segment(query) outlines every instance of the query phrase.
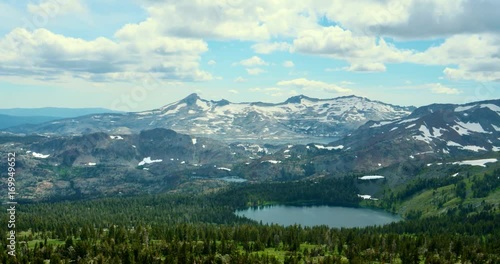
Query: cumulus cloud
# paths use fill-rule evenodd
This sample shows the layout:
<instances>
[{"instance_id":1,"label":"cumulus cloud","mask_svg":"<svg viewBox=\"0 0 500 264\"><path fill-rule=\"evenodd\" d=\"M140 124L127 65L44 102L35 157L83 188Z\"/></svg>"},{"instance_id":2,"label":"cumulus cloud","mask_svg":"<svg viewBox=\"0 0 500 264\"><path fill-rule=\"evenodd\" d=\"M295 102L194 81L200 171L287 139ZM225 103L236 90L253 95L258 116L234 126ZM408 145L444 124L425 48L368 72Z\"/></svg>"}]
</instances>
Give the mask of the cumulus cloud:
<instances>
[{"instance_id":1,"label":"cumulus cloud","mask_svg":"<svg viewBox=\"0 0 500 264\"><path fill-rule=\"evenodd\" d=\"M447 65L443 72L447 78L457 80L500 81L500 58L499 53L500 39L500 35L488 34L480 34L478 35L458 35L447 38L441 45L429 48L423 52L417 53L410 57L409 61L420 64L429 65Z\"/></svg>"},{"instance_id":2,"label":"cumulus cloud","mask_svg":"<svg viewBox=\"0 0 500 264\"><path fill-rule=\"evenodd\" d=\"M258 0L252 1L216 0L212 1L200 0L181 1L171 0L138 0L149 16L144 21L125 25L111 37L88 40L66 37L44 29L31 31L15 29L0 39L0 75L34 76L57 79L58 75L64 74L95 81L124 80L150 73L165 79L192 81L210 80L217 78L200 69L200 56L208 50L207 40L238 40L256 43L250 47L255 53L266 54L281 51L319 56L346 61L350 66L339 69L356 72L384 72L387 64L409 62L422 65L442 65L444 77L455 80L500 81L500 22L498 15L500 1L490 0L477 1L471 0L371 0L349 1L338 0L326 1L309 0L299 1L278 1ZM61 15L88 11L82 0L41 0L26 6L30 14ZM397 48L397 44L385 41L387 36L396 42L408 39L444 39L444 43L421 52ZM251 76L265 72L261 67L270 65L256 55L239 63ZM317 24L320 19L327 19L333 27ZM285 68L293 65L286 62ZM210 66L216 61L209 61Z\"/></svg>"},{"instance_id":3,"label":"cumulus cloud","mask_svg":"<svg viewBox=\"0 0 500 264\"><path fill-rule=\"evenodd\" d=\"M2 70L0 74L6 75L35 76L44 76L55 79L64 74L70 74L76 77L98 82L107 81L124 81L147 73L155 75L162 79L192 81L209 80L214 78L210 74L199 69L200 54L208 50L207 45L203 40L177 38L160 36L151 32L142 32L136 36L132 35L134 27L131 25L127 25L115 35L116 40L101 37L91 40L67 37L42 28L31 31L17 27L0 40L0 62ZM143 41L142 37L147 37L148 41Z\"/></svg>"},{"instance_id":4,"label":"cumulus cloud","mask_svg":"<svg viewBox=\"0 0 500 264\"><path fill-rule=\"evenodd\" d=\"M288 51L291 47L289 43L283 42L274 42L270 43L259 43L255 44L251 47L254 51L255 52L261 54L268 54L272 53L276 51Z\"/></svg>"},{"instance_id":5,"label":"cumulus cloud","mask_svg":"<svg viewBox=\"0 0 500 264\"><path fill-rule=\"evenodd\" d=\"M172 0L156 1L142 1L151 18L157 21L170 21L161 25L162 30L170 35L182 37L213 39L231 39L251 41L267 41L273 37L280 36L293 36L300 29L316 23L316 15L304 15L310 8L307 3L299 2L256 0L251 2L245 1L221 0L207 1L203 0L181 1ZM197 19L185 19L190 16Z\"/></svg>"},{"instance_id":6,"label":"cumulus cloud","mask_svg":"<svg viewBox=\"0 0 500 264\"><path fill-rule=\"evenodd\" d=\"M316 6L318 10L322 8L327 19L338 23L356 32L366 35L387 36L402 39L417 39L441 37L457 34L471 34L493 32L500 32L500 22L497 18L498 14L496 10L500 10L500 2L495 0L487 0L483 1L467 0L450 1L446 0L386 0L382 1L376 0L348 1L334 0L324 6L318 2Z\"/></svg>"},{"instance_id":7,"label":"cumulus cloud","mask_svg":"<svg viewBox=\"0 0 500 264\"><path fill-rule=\"evenodd\" d=\"M386 68L384 64L380 63L366 63L364 64L353 64L349 67L346 68L347 71L358 72L385 72L386 70Z\"/></svg>"},{"instance_id":8,"label":"cumulus cloud","mask_svg":"<svg viewBox=\"0 0 500 264\"><path fill-rule=\"evenodd\" d=\"M246 59L239 61L241 62L236 63L236 65L241 65L247 67L260 66L264 66L268 65L268 63L264 61L264 60L257 56L253 56L253 57Z\"/></svg>"},{"instance_id":9,"label":"cumulus cloud","mask_svg":"<svg viewBox=\"0 0 500 264\"><path fill-rule=\"evenodd\" d=\"M215 65L216 63L216 61L214 60L210 60L206 63L209 65Z\"/></svg>"},{"instance_id":10,"label":"cumulus cloud","mask_svg":"<svg viewBox=\"0 0 500 264\"><path fill-rule=\"evenodd\" d=\"M406 58L414 53L408 50L399 50L394 46L385 42L384 38L380 38L365 36L360 36L355 34L349 30L345 30L338 26L330 26L328 27L319 27L315 29L308 30L301 32L293 42L292 51L302 53L319 55L339 59L346 60L352 64L361 66L366 65L366 61L378 61L379 65L371 64L372 69L375 65L378 71L382 68L380 63L386 62L395 63L405 61Z\"/></svg>"},{"instance_id":11,"label":"cumulus cloud","mask_svg":"<svg viewBox=\"0 0 500 264\"><path fill-rule=\"evenodd\" d=\"M320 81L310 80L303 78L299 78L297 79L282 81L278 82L277 85L279 86L283 86L300 89L305 90L316 90L328 92L340 93L344 93L351 92L351 90L346 88L344 88L334 84L327 83Z\"/></svg>"}]
</instances>

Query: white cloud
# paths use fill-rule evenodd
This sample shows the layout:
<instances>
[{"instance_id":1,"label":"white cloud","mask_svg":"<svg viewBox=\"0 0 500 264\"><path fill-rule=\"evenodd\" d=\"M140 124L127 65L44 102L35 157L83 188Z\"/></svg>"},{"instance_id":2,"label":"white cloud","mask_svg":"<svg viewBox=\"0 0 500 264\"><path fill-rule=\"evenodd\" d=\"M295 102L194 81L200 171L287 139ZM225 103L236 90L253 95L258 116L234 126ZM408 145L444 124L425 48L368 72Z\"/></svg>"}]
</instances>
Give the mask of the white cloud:
<instances>
[{"instance_id":1,"label":"white cloud","mask_svg":"<svg viewBox=\"0 0 500 264\"><path fill-rule=\"evenodd\" d=\"M31 14L41 16L46 16L51 18L54 17L64 15L71 13L83 13L87 11L86 6L79 0L42 0L37 4L30 3L27 5L27 9Z\"/></svg>"},{"instance_id":2,"label":"white cloud","mask_svg":"<svg viewBox=\"0 0 500 264\"><path fill-rule=\"evenodd\" d=\"M455 1L443 0L386 0L382 1L374 0L348 1L334 0L325 5L318 3L317 10L324 10L325 14L328 19L354 31L366 35L375 35L409 39L433 38L458 34L470 34L492 32L500 32L500 22L497 18L498 14L495 10L500 10L500 2L493 0L480 1L470 0L459 0Z\"/></svg>"},{"instance_id":3,"label":"white cloud","mask_svg":"<svg viewBox=\"0 0 500 264\"><path fill-rule=\"evenodd\" d=\"M216 61L214 60L210 60L206 63L209 65L215 65L216 63Z\"/></svg>"},{"instance_id":4,"label":"white cloud","mask_svg":"<svg viewBox=\"0 0 500 264\"><path fill-rule=\"evenodd\" d=\"M288 60L283 62L283 66L287 68L291 68L295 66L295 65L292 61Z\"/></svg>"},{"instance_id":5,"label":"white cloud","mask_svg":"<svg viewBox=\"0 0 500 264\"><path fill-rule=\"evenodd\" d=\"M344 30L338 26L331 26L327 27L321 27L311 30L307 30L299 33L298 37L293 42L292 51L302 53L318 55L332 58L345 60L354 65L365 65L369 62L376 60L379 64L371 67L376 66L377 70L381 69L381 63L387 62L392 63L403 62L414 52L406 50L400 50L392 45L385 42L384 39L366 36L359 36L348 30Z\"/></svg>"},{"instance_id":6,"label":"white cloud","mask_svg":"<svg viewBox=\"0 0 500 264\"><path fill-rule=\"evenodd\" d=\"M262 73L265 73L266 71L260 68L250 68L246 69L246 70L249 75L258 75Z\"/></svg>"},{"instance_id":7,"label":"white cloud","mask_svg":"<svg viewBox=\"0 0 500 264\"><path fill-rule=\"evenodd\" d=\"M251 47L256 53L265 54L269 54L275 51L288 51L291 47L289 43L283 42L274 42L270 43L259 43L255 44Z\"/></svg>"},{"instance_id":8,"label":"white cloud","mask_svg":"<svg viewBox=\"0 0 500 264\"><path fill-rule=\"evenodd\" d=\"M161 22L168 20L168 23L162 23L161 27L162 31L170 35L193 38L257 41L267 41L272 38L282 36L288 37L296 34L300 29L316 23L316 17L314 13L303 15L312 8L307 5L308 1L300 2L256 0L251 2L228 0L217 0L209 1L203 0L181 1L171 0L157 1L143 0L144 5L153 20ZM186 19L188 17L196 19Z\"/></svg>"},{"instance_id":9,"label":"white cloud","mask_svg":"<svg viewBox=\"0 0 500 264\"><path fill-rule=\"evenodd\" d=\"M432 93L439 94L444 94L453 95L460 94L461 92L461 91L455 88L451 88L443 85L440 83L433 83L431 84L427 84L426 86L430 89Z\"/></svg>"},{"instance_id":10,"label":"white cloud","mask_svg":"<svg viewBox=\"0 0 500 264\"><path fill-rule=\"evenodd\" d=\"M241 65L246 67L261 66L265 66L269 64L263 60L259 57L257 56L253 56L253 57L246 59L242 60L239 62L235 64Z\"/></svg>"},{"instance_id":11,"label":"white cloud","mask_svg":"<svg viewBox=\"0 0 500 264\"><path fill-rule=\"evenodd\" d=\"M349 67L346 68L347 71L358 72L385 72L386 70L386 68L384 64L380 63L366 63L364 64L353 64Z\"/></svg>"},{"instance_id":12,"label":"white cloud","mask_svg":"<svg viewBox=\"0 0 500 264\"><path fill-rule=\"evenodd\" d=\"M157 36L151 32L141 32L134 36L128 34L133 33L133 26L127 25L116 34L116 41L101 37L90 41L77 38L66 37L44 29L37 29L31 32L27 30L19 28L13 30L0 40L0 75L11 75L39 77L57 79L66 73L75 77L97 82L108 81L124 81L147 74L152 74L162 79L196 81L214 79L211 75L199 69L200 54L208 50L207 44L201 40ZM148 41L143 41L143 37L147 37Z\"/></svg>"},{"instance_id":13,"label":"white cloud","mask_svg":"<svg viewBox=\"0 0 500 264\"><path fill-rule=\"evenodd\" d=\"M238 83L242 83L247 81L248 80L244 78L240 76L236 78L235 77L234 82Z\"/></svg>"},{"instance_id":14,"label":"white cloud","mask_svg":"<svg viewBox=\"0 0 500 264\"><path fill-rule=\"evenodd\" d=\"M319 81L304 79L306 78L300 78L298 79L289 80L285 81L281 81L276 84L279 86L284 86L296 88L306 90L319 90L327 92L344 93L350 92L352 90L345 88L344 88L334 84L331 84Z\"/></svg>"},{"instance_id":15,"label":"white cloud","mask_svg":"<svg viewBox=\"0 0 500 264\"><path fill-rule=\"evenodd\" d=\"M230 93L236 94L240 93L236 90L232 89L227 91Z\"/></svg>"},{"instance_id":16,"label":"white cloud","mask_svg":"<svg viewBox=\"0 0 500 264\"><path fill-rule=\"evenodd\" d=\"M431 47L424 51L413 55L409 61L420 64L429 65L447 65L443 72L448 79L464 80L489 81L500 81L500 52L499 48L500 42L500 35L483 34L481 35L459 35L453 36L447 39L439 46Z\"/></svg>"}]
</instances>

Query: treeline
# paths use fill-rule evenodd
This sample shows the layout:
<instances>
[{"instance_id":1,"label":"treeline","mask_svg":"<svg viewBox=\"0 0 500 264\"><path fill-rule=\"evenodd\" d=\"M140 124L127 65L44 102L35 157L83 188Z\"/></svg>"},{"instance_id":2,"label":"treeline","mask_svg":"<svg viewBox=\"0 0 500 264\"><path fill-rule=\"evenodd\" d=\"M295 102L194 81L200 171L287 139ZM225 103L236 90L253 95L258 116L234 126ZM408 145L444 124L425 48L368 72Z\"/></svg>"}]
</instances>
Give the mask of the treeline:
<instances>
[{"instance_id":1,"label":"treeline","mask_svg":"<svg viewBox=\"0 0 500 264\"><path fill-rule=\"evenodd\" d=\"M388 197L390 201L391 200L396 200L400 201L405 200L420 192L424 190L432 189L436 189L440 187L458 183L464 179L464 178L460 176L455 177L451 177L429 178L418 178L406 185L403 190L395 194L396 195L392 194Z\"/></svg>"},{"instance_id":2,"label":"treeline","mask_svg":"<svg viewBox=\"0 0 500 264\"><path fill-rule=\"evenodd\" d=\"M443 216L399 222L380 227L341 229L320 226L314 227L263 225L235 215L234 211L242 206L286 202L328 204L356 204L357 194L353 178L267 184L252 184L232 187L213 194L197 195L167 194L120 198L109 198L85 201L31 204L20 204L17 209L16 230L21 231L32 230L17 237L17 258L9 257L4 249L0 254L0 263L44 263L47 259L52 263L274 263L422 263L499 263L500 241L500 215L495 207L481 213L470 214L474 208L460 207ZM0 246L6 247L6 225L1 225ZM6 214L2 214L2 221L6 221ZM36 238L34 245L28 244Z\"/></svg>"},{"instance_id":3,"label":"treeline","mask_svg":"<svg viewBox=\"0 0 500 264\"><path fill-rule=\"evenodd\" d=\"M95 227L106 227L112 224L130 226L139 222L151 224L167 223L172 224L191 222L192 223L215 223L219 224L240 223L248 223L252 221L234 214L234 210L265 204L284 204L288 203L301 204L332 205L357 206L360 200L357 196L357 189L352 178L343 178L339 179L325 179L314 181L300 181L294 182L249 184L230 187L213 194L203 195L177 194L162 194L125 197L102 198L93 200L81 201L50 202L20 205L17 211L19 220L18 229L23 230L32 229L37 232L47 230L56 231L57 238L66 237L67 233L58 225L62 220L70 226L80 227L89 221L95 223Z\"/></svg>"},{"instance_id":4,"label":"treeline","mask_svg":"<svg viewBox=\"0 0 500 264\"><path fill-rule=\"evenodd\" d=\"M500 187L500 169L496 169L491 173L485 173L483 177L481 178L477 176L474 176L474 178L473 183L471 188L473 192L473 197L476 198L480 198L488 196L490 193Z\"/></svg>"},{"instance_id":5,"label":"treeline","mask_svg":"<svg viewBox=\"0 0 500 264\"><path fill-rule=\"evenodd\" d=\"M482 213L467 217L462 217L458 214L396 223L380 227L344 229L329 228L325 226L312 227L245 224L232 224L226 225L198 223L157 224L153 225L143 224L132 226L111 225L105 228L96 228L94 223L88 221L81 227L76 229L61 220L59 224L70 231L63 244L53 245L45 239L53 234L49 231L40 232L34 236L42 240L28 248L25 243L18 244L17 258L12 258L3 251L0 255L0 263L42 263L45 259L53 263L347 263L368 263L372 262L389 263L498 263L500 259L500 229L497 224L500 218L498 213ZM283 258L271 252L283 252ZM45 214L53 214L51 210Z\"/></svg>"},{"instance_id":6,"label":"treeline","mask_svg":"<svg viewBox=\"0 0 500 264\"><path fill-rule=\"evenodd\" d=\"M213 196L213 199L225 205L230 205L239 209L250 206L257 206L276 203L283 204L303 204L326 205L349 206L353 207L358 205L360 200L357 196L359 191L355 184L353 177L345 177L343 178L329 178L323 179L288 182L266 182L248 185L244 185L230 188Z\"/></svg>"}]
</instances>

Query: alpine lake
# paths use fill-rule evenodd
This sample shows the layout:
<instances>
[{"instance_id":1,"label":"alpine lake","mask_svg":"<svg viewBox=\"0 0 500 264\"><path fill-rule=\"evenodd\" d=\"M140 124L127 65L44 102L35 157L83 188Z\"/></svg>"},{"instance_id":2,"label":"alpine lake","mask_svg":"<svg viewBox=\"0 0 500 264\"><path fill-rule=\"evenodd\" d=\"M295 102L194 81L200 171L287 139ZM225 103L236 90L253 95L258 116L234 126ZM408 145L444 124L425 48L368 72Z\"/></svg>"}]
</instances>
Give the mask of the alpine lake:
<instances>
[{"instance_id":1,"label":"alpine lake","mask_svg":"<svg viewBox=\"0 0 500 264\"><path fill-rule=\"evenodd\" d=\"M303 226L312 226L325 225L334 228L341 228L362 227L378 225L382 225L403 220L400 216L380 210L364 208L358 208L331 206L301 206L273 205L254 208L249 208L245 210L235 211L236 215L245 217L266 224L276 224L286 226L297 224Z\"/></svg>"}]
</instances>

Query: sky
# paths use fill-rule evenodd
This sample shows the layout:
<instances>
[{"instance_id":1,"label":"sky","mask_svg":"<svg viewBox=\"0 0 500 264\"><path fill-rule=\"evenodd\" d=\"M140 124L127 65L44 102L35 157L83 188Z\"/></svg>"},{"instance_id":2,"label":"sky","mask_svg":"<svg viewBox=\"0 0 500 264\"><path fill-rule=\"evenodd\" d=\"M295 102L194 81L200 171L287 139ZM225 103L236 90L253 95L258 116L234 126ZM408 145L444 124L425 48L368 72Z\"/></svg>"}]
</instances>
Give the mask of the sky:
<instances>
[{"instance_id":1,"label":"sky","mask_svg":"<svg viewBox=\"0 0 500 264\"><path fill-rule=\"evenodd\" d=\"M101 107L125 111L139 111L157 108L196 93L208 100L226 99L232 102L260 101L277 103L299 94L317 98L330 98L355 95L394 104L420 106L435 103L462 103L500 98L500 0L359 0L355 1L333 0L306 0L296 1L274 0L99 0L39 0L27 1L3 0L0 4L0 108L34 107Z\"/></svg>"}]
</instances>

